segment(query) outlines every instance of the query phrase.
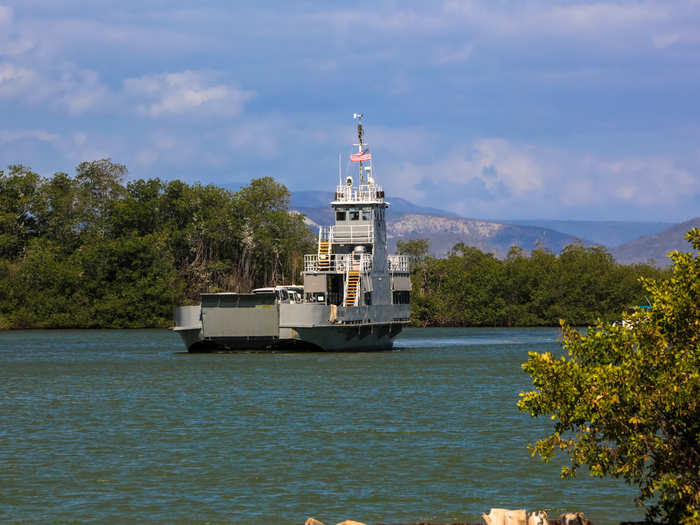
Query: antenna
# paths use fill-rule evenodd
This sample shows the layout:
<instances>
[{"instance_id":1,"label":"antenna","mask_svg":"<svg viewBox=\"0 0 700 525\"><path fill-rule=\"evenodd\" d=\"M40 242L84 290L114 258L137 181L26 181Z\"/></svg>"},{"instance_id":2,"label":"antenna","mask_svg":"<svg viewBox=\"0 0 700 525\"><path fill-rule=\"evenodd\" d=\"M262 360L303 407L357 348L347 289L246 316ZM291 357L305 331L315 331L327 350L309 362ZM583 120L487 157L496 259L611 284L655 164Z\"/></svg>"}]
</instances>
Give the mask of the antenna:
<instances>
[{"instance_id":1,"label":"antenna","mask_svg":"<svg viewBox=\"0 0 700 525\"><path fill-rule=\"evenodd\" d=\"M363 117L363 114L359 113L354 113L353 116L354 119L358 120L358 128L357 126L359 143L358 146L358 152L360 153L362 152L363 140L363 129L361 121Z\"/></svg>"},{"instance_id":2,"label":"antenna","mask_svg":"<svg viewBox=\"0 0 700 525\"><path fill-rule=\"evenodd\" d=\"M339 182L339 186L343 185L342 184L342 179L341 160L341 154L339 151L338 156L338 170Z\"/></svg>"},{"instance_id":3,"label":"antenna","mask_svg":"<svg viewBox=\"0 0 700 525\"><path fill-rule=\"evenodd\" d=\"M354 119L358 120L357 130L358 132L358 153L363 154L363 130L362 123L363 113L354 113L353 116ZM362 163L360 160L360 184L362 185L364 182L364 178L362 170Z\"/></svg>"}]
</instances>

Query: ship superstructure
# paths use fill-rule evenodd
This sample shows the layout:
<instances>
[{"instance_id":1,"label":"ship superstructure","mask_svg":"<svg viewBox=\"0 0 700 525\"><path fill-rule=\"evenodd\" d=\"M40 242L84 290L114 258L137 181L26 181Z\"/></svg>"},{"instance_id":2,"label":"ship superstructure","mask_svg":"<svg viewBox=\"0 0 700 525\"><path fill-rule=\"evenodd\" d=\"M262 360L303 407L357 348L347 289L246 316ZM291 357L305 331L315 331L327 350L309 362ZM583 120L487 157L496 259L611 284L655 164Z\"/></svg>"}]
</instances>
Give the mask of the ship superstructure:
<instances>
[{"instance_id":1,"label":"ship superstructure","mask_svg":"<svg viewBox=\"0 0 700 525\"><path fill-rule=\"evenodd\" d=\"M410 318L410 285L408 256L387 255L386 222L387 204L382 187L375 181L369 147L365 142L361 115L356 114L358 135L358 142L350 159L357 168L354 174L340 180L331 203L334 221L332 226L319 228L316 253L305 256L303 288L291 285L255 290L250 294L202 294L201 306L176 308L174 331L180 332L190 352L213 349L232 350L293 346L326 350L375 350L391 348L393 340Z\"/></svg>"}]
</instances>

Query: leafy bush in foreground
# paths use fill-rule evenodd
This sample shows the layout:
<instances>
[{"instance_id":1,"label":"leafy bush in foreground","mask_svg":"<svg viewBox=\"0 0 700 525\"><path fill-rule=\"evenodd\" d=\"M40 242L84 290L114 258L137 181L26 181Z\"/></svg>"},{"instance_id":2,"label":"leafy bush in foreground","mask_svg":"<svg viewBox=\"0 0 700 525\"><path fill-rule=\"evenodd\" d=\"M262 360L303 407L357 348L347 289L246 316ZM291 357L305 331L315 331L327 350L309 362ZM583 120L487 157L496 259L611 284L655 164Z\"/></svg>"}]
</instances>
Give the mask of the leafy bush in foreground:
<instances>
[{"instance_id":1,"label":"leafy bush in foreground","mask_svg":"<svg viewBox=\"0 0 700 525\"><path fill-rule=\"evenodd\" d=\"M621 323L598 323L583 334L562 322L564 347L569 355L558 359L547 353L531 353L523 368L532 378L536 390L521 395L518 407L534 416L550 415L555 420L554 431L532 447L532 451L547 461L559 450L568 455L570 462L562 471L562 476L573 476L581 465L588 465L591 475L621 477L640 488L638 500L652 502L647 512L650 519L660 518L668 524L700 524L700 255L674 252L671 256L675 263L671 280L645 280L644 285L652 300L652 308L624 316ZM700 251L700 229L693 229L686 236L695 249Z\"/></svg>"}]
</instances>

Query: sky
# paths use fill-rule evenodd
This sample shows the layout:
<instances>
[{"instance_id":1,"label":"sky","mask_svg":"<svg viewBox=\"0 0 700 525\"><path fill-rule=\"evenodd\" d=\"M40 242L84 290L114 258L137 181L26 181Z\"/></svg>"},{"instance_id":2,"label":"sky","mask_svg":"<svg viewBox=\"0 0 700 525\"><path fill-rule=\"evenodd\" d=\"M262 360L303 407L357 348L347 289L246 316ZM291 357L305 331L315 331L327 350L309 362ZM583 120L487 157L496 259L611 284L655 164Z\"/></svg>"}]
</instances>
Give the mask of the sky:
<instances>
[{"instance_id":1,"label":"sky","mask_svg":"<svg viewBox=\"0 0 700 525\"><path fill-rule=\"evenodd\" d=\"M338 178L338 153L345 171L355 136L354 112L361 112L373 157L375 177L387 194L473 218L500 220L527 219L611 220L680 222L700 215L700 0L646 0L587 2L576 0L501 0L232 2L24 0L0 2L0 168L20 163L47 177L58 171L72 173L79 162L107 158L126 165L131 179L156 177L237 187L253 178L272 176L292 190L333 190Z\"/></svg>"}]
</instances>

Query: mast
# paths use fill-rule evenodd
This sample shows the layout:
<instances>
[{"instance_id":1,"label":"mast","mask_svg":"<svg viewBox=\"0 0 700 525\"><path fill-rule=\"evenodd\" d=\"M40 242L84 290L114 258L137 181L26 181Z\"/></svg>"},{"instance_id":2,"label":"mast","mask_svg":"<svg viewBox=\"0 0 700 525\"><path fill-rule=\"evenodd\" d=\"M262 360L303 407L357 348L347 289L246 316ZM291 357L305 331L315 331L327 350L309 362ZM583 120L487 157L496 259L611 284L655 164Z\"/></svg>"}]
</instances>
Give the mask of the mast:
<instances>
[{"instance_id":1,"label":"mast","mask_svg":"<svg viewBox=\"0 0 700 525\"><path fill-rule=\"evenodd\" d=\"M358 120L357 130L358 134L358 152L360 155L363 151L363 133L364 133L361 121L364 115L360 113L356 113L352 116ZM364 184L363 171L363 166L362 161L359 162L360 178L360 185Z\"/></svg>"}]
</instances>

